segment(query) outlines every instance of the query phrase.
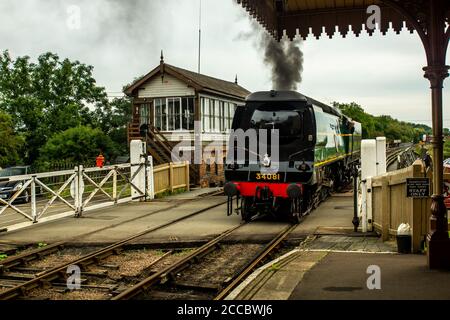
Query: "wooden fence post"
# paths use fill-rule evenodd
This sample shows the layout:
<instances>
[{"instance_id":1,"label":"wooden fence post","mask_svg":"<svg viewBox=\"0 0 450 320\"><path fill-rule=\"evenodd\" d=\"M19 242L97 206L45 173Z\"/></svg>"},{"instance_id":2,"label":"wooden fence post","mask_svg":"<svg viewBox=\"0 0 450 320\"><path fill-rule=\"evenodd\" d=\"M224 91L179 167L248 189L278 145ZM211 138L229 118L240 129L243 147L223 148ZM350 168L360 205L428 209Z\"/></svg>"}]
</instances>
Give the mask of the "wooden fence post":
<instances>
[{"instance_id":1,"label":"wooden fence post","mask_svg":"<svg viewBox=\"0 0 450 320\"><path fill-rule=\"evenodd\" d=\"M169 178L170 190L172 194L174 190L174 171L173 164L172 161L169 165Z\"/></svg>"},{"instance_id":2,"label":"wooden fence post","mask_svg":"<svg viewBox=\"0 0 450 320\"><path fill-rule=\"evenodd\" d=\"M391 219L391 205L390 201L391 197L390 193L389 178L387 177L383 177L381 183L382 181L381 192L381 200L382 212L381 216L382 220L381 222L382 234L382 240L385 241L389 240L390 235L389 234L390 225Z\"/></svg>"},{"instance_id":3,"label":"wooden fence post","mask_svg":"<svg viewBox=\"0 0 450 320\"><path fill-rule=\"evenodd\" d=\"M189 161L186 161L185 164L185 177L186 187L186 191L189 192L190 190L190 166Z\"/></svg>"},{"instance_id":4,"label":"wooden fence post","mask_svg":"<svg viewBox=\"0 0 450 320\"><path fill-rule=\"evenodd\" d=\"M112 192L113 196L113 199L115 203L116 205L118 200L117 197L117 172L118 168L116 167L115 166L113 173L113 188Z\"/></svg>"}]
</instances>

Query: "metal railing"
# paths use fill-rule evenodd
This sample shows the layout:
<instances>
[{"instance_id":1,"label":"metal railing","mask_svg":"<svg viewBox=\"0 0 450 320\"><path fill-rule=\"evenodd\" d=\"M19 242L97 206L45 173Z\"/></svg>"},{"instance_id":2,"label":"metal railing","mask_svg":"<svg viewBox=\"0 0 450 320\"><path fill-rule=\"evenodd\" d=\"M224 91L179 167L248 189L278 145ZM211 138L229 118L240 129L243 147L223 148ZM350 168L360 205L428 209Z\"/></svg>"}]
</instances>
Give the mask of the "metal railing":
<instances>
[{"instance_id":1,"label":"metal railing","mask_svg":"<svg viewBox=\"0 0 450 320\"><path fill-rule=\"evenodd\" d=\"M153 179L153 165L150 157L147 161L143 159L139 164L127 164L108 166L101 168L84 168L82 165L71 170L60 171L2 178L0 180L16 187L10 188L6 187L0 188L0 231L10 231L40 222L48 221L71 215L81 217L84 212L134 200L145 200L154 197L147 181Z\"/></svg>"}]
</instances>

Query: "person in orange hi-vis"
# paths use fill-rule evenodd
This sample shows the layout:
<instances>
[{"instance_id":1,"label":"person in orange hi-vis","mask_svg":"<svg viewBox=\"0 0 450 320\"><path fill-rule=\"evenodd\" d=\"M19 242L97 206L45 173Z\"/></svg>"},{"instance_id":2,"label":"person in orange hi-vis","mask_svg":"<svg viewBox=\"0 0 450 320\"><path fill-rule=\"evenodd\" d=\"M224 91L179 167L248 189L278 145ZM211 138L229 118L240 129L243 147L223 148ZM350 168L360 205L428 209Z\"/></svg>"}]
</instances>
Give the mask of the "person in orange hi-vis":
<instances>
[{"instance_id":1,"label":"person in orange hi-vis","mask_svg":"<svg viewBox=\"0 0 450 320\"><path fill-rule=\"evenodd\" d=\"M97 155L96 162L96 167L101 168L103 168L105 161L105 159L101 152L98 157Z\"/></svg>"}]
</instances>

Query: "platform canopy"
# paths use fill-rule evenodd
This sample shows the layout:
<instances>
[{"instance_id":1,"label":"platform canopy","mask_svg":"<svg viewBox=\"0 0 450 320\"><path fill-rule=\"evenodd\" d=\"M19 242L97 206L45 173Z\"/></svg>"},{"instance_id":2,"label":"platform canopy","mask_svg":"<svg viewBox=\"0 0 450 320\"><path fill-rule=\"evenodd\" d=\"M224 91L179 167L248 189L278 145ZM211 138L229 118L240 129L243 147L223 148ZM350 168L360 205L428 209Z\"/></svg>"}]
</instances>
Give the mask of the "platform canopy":
<instances>
[{"instance_id":1,"label":"platform canopy","mask_svg":"<svg viewBox=\"0 0 450 320\"><path fill-rule=\"evenodd\" d=\"M425 76L430 82L432 91L433 141L433 193L427 247L428 264L430 268L450 268L450 241L448 231L447 211L444 203L443 190L443 97L442 93L444 81L449 75L449 67L446 63L446 57L450 36L450 0L236 0L272 35L279 40L285 35L291 40L296 36L306 39L311 33L317 38L324 34L331 38L336 35L346 36L352 30L357 37L364 28L371 36L375 30L366 26L372 25L370 17L375 13L380 13L378 29L384 34L391 28L397 33L401 32L404 26L411 32L416 31L421 40L426 53L428 65L424 68Z\"/></svg>"},{"instance_id":2,"label":"platform canopy","mask_svg":"<svg viewBox=\"0 0 450 320\"><path fill-rule=\"evenodd\" d=\"M411 32L418 29L426 31L427 25L428 10L427 1L421 0L392 0L388 1L384 0L237 0L269 33L279 38L285 33L292 40L297 34L305 40L310 33L318 39L324 31L327 36L331 38L337 33L345 37L351 29L357 37L364 28L370 35L375 31L364 27L368 18L367 8L372 5L378 5L382 10L380 30L384 35L390 27L399 34L404 26ZM450 21L450 1L446 1L446 22ZM405 14L409 15L413 19L407 19Z\"/></svg>"}]
</instances>

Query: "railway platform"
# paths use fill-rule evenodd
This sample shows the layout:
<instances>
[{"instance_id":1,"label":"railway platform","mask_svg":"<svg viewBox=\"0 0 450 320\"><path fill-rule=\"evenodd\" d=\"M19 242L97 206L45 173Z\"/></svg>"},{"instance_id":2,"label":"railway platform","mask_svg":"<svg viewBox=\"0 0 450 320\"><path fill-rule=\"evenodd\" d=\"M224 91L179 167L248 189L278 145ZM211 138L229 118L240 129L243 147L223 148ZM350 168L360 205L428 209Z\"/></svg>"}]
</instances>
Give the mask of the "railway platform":
<instances>
[{"instance_id":1,"label":"railway platform","mask_svg":"<svg viewBox=\"0 0 450 320\"><path fill-rule=\"evenodd\" d=\"M257 270L228 296L226 300L373 300L433 299L431 300L450 299L450 271L430 271L427 267L425 254L398 254L395 241L382 242L379 238L373 235L366 235L351 232L352 200L350 195L343 195L323 204L298 228L309 234L299 247L276 260L270 262Z\"/></svg>"},{"instance_id":2,"label":"railway platform","mask_svg":"<svg viewBox=\"0 0 450 320\"><path fill-rule=\"evenodd\" d=\"M247 283L227 299L250 300L428 300L448 300L450 296L450 273L446 271L430 271L426 265L426 257L422 255L401 255L392 253L355 252L310 250L304 249L293 252L275 264L271 264L251 277ZM378 266L380 271L380 289L369 289L366 284L370 276L367 271L370 266Z\"/></svg>"}]
</instances>

